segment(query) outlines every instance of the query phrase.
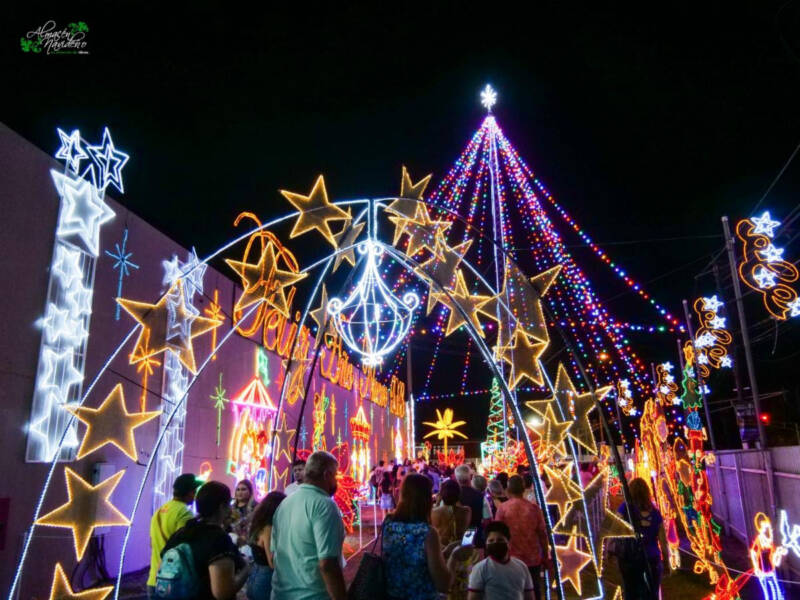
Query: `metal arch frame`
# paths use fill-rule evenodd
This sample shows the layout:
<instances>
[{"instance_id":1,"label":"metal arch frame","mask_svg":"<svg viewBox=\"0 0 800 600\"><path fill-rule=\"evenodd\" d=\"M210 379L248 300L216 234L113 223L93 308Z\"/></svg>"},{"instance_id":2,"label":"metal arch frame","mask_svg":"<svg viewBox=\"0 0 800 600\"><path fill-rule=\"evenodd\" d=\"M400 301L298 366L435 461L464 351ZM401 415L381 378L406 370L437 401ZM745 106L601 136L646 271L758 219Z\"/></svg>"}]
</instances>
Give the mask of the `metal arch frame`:
<instances>
[{"instance_id":1,"label":"metal arch frame","mask_svg":"<svg viewBox=\"0 0 800 600\"><path fill-rule=\"evenodd\" d=\"M165 427L160 432L142 478L130 516L123 541L114 598L118 599L126 552L132 524L142 496L147 478L158 455L164 433L199 376L210 361L210 357L217 353L237 329L231 328L219 342L194 375L181 398L173 407ZM13 598L19 584L36 524L58 462L58 455L71 425L76 417L72 416L67 422L56 449L32 518L31 524L25 532L25 539L8 597ZM498 369L491 352L483 339L458 303L452 302L466 320L467 329L494 375L498 378L507 404L512 408L518 421L523 424L522 414L513 394L506 384L503 374ZM253 235L297 216L300 211L294 211L241 234L180 274L185 277L198 267L207 263L225 251ZM418 279L435 287L452 301L452 297L447 289L414 269L420 266L418 262L381 241L374 240L399 264L413 273ZM358 244L337 249L325 257L304 268L301 272L307 272L325 263L322 275L318 280L299 324L298 329L303 326L319 287L335 257L353 248ZM128 332L97 373L85 390L79 406L83 405L94 388L109 366L141 326L137 324ZM336 201L335 205L350 205L369 204L369 236L374 236L376 232L377 208L385 201L397 197L387 197L382 199L365 199ZM454 216L482 239L487 239L497 247L497 241L479 231L452 210L417 199L411 199ZM523 427L525 449L530 465L538 471L538 464L527 432ZM469 261L464 258L463 262L488 290L498 294ZM546 506L542 489L537 475L534 479L534 486L541 505ZM564 597L556 559L554 565L559 600ZM550 543L555 547L552 528L547 514L545 520ZM285 379L276 414L276 420L282 408L286 385ZM497 303L502 306L511 318L515 320L508 306L501 298ZM291 367L296 337L287 362L287 370ZM261 305L261 301L248 310L245 317L250 315ZM273 456L270 462L270 479L272 475ZM363 216L363 211L353 223L358 222ZM318 346L316 352L317 356L322 346ZM573 460L577 459L573 447ZM506 252L500 247L505 257Z\"/></svg>"}]
</instances>

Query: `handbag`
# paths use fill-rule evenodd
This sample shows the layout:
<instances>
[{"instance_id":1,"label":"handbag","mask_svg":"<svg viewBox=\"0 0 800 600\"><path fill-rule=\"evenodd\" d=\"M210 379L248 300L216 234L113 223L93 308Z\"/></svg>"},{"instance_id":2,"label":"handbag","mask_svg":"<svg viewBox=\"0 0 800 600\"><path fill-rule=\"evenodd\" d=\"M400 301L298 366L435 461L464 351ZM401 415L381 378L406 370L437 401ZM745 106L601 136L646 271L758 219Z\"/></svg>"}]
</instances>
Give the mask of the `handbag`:
<instances>
[{"instance_id":1,"label":"handbag","mask_svg":"<svg viewBox=\"0 0 800 600\"><path fill-rule=\"evenodd\" d=\"M381 554L375 554L377 543L382 540L385 522L370 549L364 552L359 567L347 593L348 600L384 600L388 598L385 567L382 557L383 546L381 542Z\"/></svg>"}]
</instances>

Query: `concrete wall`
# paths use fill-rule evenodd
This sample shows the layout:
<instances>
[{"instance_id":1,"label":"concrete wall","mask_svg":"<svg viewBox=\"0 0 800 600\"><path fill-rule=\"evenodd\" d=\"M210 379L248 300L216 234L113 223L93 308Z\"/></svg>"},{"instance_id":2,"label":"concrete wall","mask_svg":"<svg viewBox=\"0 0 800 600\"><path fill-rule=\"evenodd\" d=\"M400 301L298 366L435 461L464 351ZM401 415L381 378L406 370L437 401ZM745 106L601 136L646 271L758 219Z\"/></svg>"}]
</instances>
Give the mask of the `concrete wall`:
<instances>
[{"instance_id":1,"label":"concrete wall","mask_svg":"<svg viewBox=\"0 0 800 600\"><path fill-rule=\"evenodd\" d=\"M0 280L3 284L3 315L0 319L0 438L4 452L0 461L0 519L5 498L9 506L8 518L0 534L0 591L9 589L24 538L50 465L25 463L26 434L42 333L36 324L44 310L59 201L48 170L58 166L52 158L0 124ZM106 200L117 216L101 229L85 375L89 382L136 323L124 312L115 320L118 272L113 269L114 260L103 253L121 241L126 227L131 260L140 266L123 282L123 297L154 303L163 291L161 261L176 253L184 261L187 251L108 196ZM235 480L228 472L228 446L235 419L232 409L222 412L222 441L216 445L217 413L210 398L221 374L230 399L253 377L256 342L233 334L229 343L198 379L189 394L183 470L198 472L201 464L207 461L213 470L211 477L234 486ZM372 423L372 459L392 456L392 430L398 424L405 435L405 424L387 410L359 397L356 389L346 391L320 376L319 367L315 370L304 416L308 437L304 447L311 448L313 394L324 389L336 399L337 411L324 434L326 448L333 448L339 439L350 442L348 417L353 417L361 404ZM105 462L126 472L111 499L122 512L129 515L158 431L158 418L136 429L138 460L133 462L115 448L108 445L69 466L89 481L94 463ZM19 597L45 596L48 592L55 563L60 561L69 575L76 564L69 529L36 527ZM127 362L134 344L130 343L110 366L85 404L96 407L118 382L123 385L129 412L138 411L141 375ZM132 532L124 567L125 573L145 567L150 559L148 529L151 512L152 483L148 482L138 511L133 517ZM227 321L217 332L221 338L231 327L230 316L240 289L225 275L209 268L204 279L205 295L194 303L202 313L216 289ZM124 527L107 528L102 536L106 566L112 575L117 572ZM42 509L42 515L67 501L62 464L57 467ZM148 410L161 407L162 372L159 367L148 383ZM271 381L267 389L275 402L279 396L281 358L270 352ZM194 340L198 363L210 353L211 337L208 333ZM287 409L287 427L295 428L301 407L301 400ZM284 456L277 466L281 471L288 461Z\"/></svg>"}]
</instances>

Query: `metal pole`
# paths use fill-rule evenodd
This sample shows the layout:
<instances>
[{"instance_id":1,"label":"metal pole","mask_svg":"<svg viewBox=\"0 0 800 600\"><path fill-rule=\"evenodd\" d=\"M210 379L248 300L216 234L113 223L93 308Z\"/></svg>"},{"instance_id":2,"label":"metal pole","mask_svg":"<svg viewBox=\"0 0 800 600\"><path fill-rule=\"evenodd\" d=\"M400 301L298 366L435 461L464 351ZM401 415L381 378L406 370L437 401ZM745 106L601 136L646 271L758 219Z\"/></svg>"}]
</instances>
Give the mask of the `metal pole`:
<instances>
[{"instance_id":1,"label":"metal pole","mask_svg":"<svg viewBox=\"0 0 800 600\"><path fill-rule=\"evenodd\" d=\"M766 437L761 417L760 401L748 329L744 310L740 283L738 275L734 253L734 245L727 216L722 216L722 222L733 286L739 319L743 345L752 395L760 448L766 448Z\"/></svg>"},{"instance_id":2,"label":"metal pole","mask_svg":"<svg viewBox=\"0 0 800 600\"><path fill-rule=\"evenodd\" d=\"M411 458L416 460L415 443L415 425L414 420L415 418L413 405L414 399L413 400L412 375L412 350L411 339L408 340L406 351L406 387L409 400L408 399L407 424L407 435Z\"/></svg>"},{"instance_id":3,"label":"metal pole","mask_svg":"<svg viewBox=\"0 0 800 600\"><path fill-rule=\"evenodd\" d=\"M702 400L708 428L709 440L711 444L712 450L716 451L716 445L710 413L704 389L704 381L700 374L699 366L696 352L693 353L695 374L699 390ZM688 301L684 298L682 302L688 332L694 348L695 335L688 306Z\"/></svg>"},{"instance_id":4,"label":"metal pole","mask_svg":"<svg viewBox=\"0 0 800 600\"><path fill-rule=\"evenodd\" d=\"M681 339L676 340L677 344L678 354L681 373L683 373L685 369L685 364L683 350L683 345Z\"/></svg>"}]
</instances>

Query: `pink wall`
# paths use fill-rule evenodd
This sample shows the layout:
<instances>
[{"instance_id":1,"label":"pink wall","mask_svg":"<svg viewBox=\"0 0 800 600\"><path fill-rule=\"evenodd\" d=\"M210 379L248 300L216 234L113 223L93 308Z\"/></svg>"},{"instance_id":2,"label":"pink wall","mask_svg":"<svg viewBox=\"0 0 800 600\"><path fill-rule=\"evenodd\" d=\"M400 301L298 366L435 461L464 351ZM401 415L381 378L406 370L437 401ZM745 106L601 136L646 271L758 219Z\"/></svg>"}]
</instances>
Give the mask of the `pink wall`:
<instances>
[{"instance_id":1,"label":"pink wall","mask_svg":"<svg viewBox=\"0 0 800 600\"><path fill-rule=\"evenodd\" d=\"M0 551L0 589L8 590L22 545L24 532L30 523L49 465L25 463L26 424L29 419L41 334L36 324L44 309L59 201L48 171L56 165L52 158L0 124L0 207L0 281L5 282L3 297L4 315L0 322L0 431L4 452L0 465L0 499L10 498L9 517ZM135 323L123 310L119 320L115 319L118 272L113 269L114 260L103 253L121 241L126 227L131 260L141 267L124 280L123 297L152 302L162 293L162 260L176 253L184 261L187 251L112 199L107 200L117 216L100 230L101 252L97 262L85 381L91 380ZM234 478L228 474L228 446L236 418L230 404L223 414L220 445L216 444L217 413L210 398L221 374L230 399L253 377L255 343L235 335L198 379L189 394L183 470L198 472L201 464L209 461L213 470L212 478L234 485ZM339 438L350 443L349 420L363 404L367 418L372 417L371 460L392 456L393 428L398 425L405 436L405 422L358 394L358 384L348 391L320 377L319 363L314 373L304 417L307 440L299 446L311 448L313 425L313 395L323 388L335 397L336 413L328 412L323 442L331 450ZM158 430L158 418L136 429L138 461L134 463L114 447L108 445L69 466L89 481L93 463L106 462L126 472L111 499L128 516ZM43 596L48 592L54 566L60 560L68 574L75 565L69 529L36 527L19 597ZM141 377L126 359L134 347L131 342L110 366L87 401L87 406L97 406L117 382L122 384L130 412L138 410ZM149 559L148 529L152 491L149 483L133 522L125 573L145 567ZM239 288L227 277L209 268L204 278L205 295L194 302L202 313L216 288L223 311L229 317ZM104 537L106 563L111 574L116 573L124 527L113 527ZM66 502L63 467L59 464L43 506L44 513ZM148 410L159 408L162 376L160 367L149 380ZM277 403L279 356L269 352L270 380L267 392ZM209 354L212 337L207 333L194 341L198 364ZM302 399L287 408L287 428L295 429ZM220 338L231 328L230 317L217 331ZM289 463L284 454L276 466L282 472Z\"/></svg>"}]
</instances>

